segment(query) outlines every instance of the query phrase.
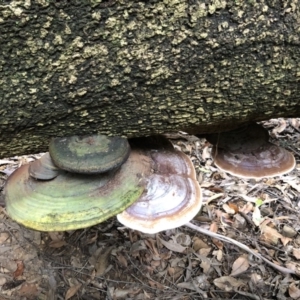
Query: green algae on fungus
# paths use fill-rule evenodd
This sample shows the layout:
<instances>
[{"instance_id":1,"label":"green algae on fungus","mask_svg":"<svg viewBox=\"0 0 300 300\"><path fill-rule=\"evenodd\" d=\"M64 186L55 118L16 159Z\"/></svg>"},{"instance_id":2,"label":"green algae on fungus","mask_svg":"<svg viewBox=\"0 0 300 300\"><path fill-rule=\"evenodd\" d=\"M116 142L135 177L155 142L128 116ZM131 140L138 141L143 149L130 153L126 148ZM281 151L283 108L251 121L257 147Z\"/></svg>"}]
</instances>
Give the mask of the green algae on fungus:
<instances>
[{"instance_id":1,"label":"green algae on fungus","mask_svg":"<svg viewBox=\"0 0 300 300\"><path fill-rule=\"evenodd\" d=\"M88 227L102 222L111 217L121 212L138 199L142 194L145 188L145 183L143 178L149 176L151 168L150 159L143 154L133 150L128 159L119 169L102 174L90 176L82 174L76 174L62 171L57 177L49 181L36 180L30 176L28 171L29 165L23 165L12 174L8 179L4 189L7 213L10 217L17 222L22 224L27 227L42 231L57 231L70 230Z\"/></svg>"},{"instance_id":2,"label":"green algae on fungus","mask_svg":"<svg viewBox=\"0 0 300 300\"><path fill-rule=\"evenodd\" d=\"M116 169L124 163L128 157L130 152L130 147L126 138L118 137L110 137L102 135L91 135L89 136L74 136L70 137L54 138L50 141L49 150L50 155L55 165L62 169L70 172L86 174L94 174L103 173L113 169Z\"/></svg>"}]
</instances>

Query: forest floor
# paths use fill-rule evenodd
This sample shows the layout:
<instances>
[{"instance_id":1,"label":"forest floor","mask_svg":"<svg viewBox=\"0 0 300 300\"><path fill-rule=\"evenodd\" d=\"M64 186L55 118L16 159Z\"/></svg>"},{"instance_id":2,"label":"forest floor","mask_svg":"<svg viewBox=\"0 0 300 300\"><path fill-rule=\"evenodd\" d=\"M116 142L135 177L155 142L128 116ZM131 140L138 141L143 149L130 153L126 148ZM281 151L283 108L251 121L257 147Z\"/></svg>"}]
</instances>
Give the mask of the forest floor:
<instances>
[{"instance_id":1,"label":"forest floor","mask_svg":"<svg viewBox=\"0 0 300 300\"><path fill-rule=\"evenodd\" d=\"M102 299L170 299L174 300L205 299L300 299L300 288L298 275L283 273L234 244L211 238L185 226L151 235L128 229L121 225L116 218L112 218L101 224L85 229L75 231L46 233L30 230L14 222L6 215L2 191L8 174L17 167L42 156L34 155L0 159L0 181L2 206L0 216L0 299L38 299L42 300L67 299L81 299L85 300ZM299 216L300 204L300 119L273 119L262 124L270 131L271 141L293 152L296 158L297 166L293 171L286 175L259 180L238 178L220 171L215 167L210 155L211 145L203 139L181 133L176 136L169 135L175 147L190 156L194 164L203 193L204 202L203 207L192 223L231 238L245 245L275 264L284 267L292 273L300 274L300 220Z\"/></svg>"}]
</instances>

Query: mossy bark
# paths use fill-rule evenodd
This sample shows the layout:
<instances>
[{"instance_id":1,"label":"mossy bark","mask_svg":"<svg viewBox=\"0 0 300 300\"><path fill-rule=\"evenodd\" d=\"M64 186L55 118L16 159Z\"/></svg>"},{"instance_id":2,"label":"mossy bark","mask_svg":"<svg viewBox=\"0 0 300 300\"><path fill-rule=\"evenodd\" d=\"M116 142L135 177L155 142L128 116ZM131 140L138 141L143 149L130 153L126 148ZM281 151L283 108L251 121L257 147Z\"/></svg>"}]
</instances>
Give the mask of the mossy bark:
<instances>
[{"instance_id":1,"label":"mossy bark","mask_svg":"<svg viewBox=\"0 0 300 300\"><path fill-rule=\"evenodd\" d=\"M298 0L283 1L279 0L164 0L142 1L110 0L106 1L94 0L51 1L43 0L22 0L18 1L4 1L0 7L0 87L1 93L0 104L0 155L4 156L46 150L49 137L96 132L112 135L139 136L179 130L202 133L225 129L248 120L259 120L282 116L298 116L300 111L299 90L300 68L300 4Z\"/></svg>"}]
</instances>

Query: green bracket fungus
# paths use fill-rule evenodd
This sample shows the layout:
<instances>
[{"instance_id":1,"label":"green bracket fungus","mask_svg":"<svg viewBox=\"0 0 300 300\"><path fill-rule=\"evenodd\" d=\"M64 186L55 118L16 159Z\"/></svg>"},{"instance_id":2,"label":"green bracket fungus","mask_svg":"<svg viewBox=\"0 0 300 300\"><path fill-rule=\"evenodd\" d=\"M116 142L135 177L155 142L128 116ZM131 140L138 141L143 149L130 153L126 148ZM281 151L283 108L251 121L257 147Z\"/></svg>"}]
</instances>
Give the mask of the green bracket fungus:
<instances>
[{"instance_id":1,"label":"green bracket fungus","mask_svg":"<svg viewBox=\"0 0 300 300\"><path fill-rule=\"evenodd\" d=\"M143 178L149 177L151 166L150 159L142 153L136 151L132 151L131 155L125 163L117 170L97 175L87 175L64 172L63 171L56 177L49 181L44 181L36 180L30 176L28 170L30 165L23 165L10 176L5 186L5 191L6 209L9 216L17 222L22 224L27 227L42 231L59 231L83 228L97 224L119 213L125 209L139 198L145 189L145 184Z\"/></svg>"},{"instance_id":2,"label":"green bracket fungus","mask_svg":"<svg viewBox=\"0 0 300 300\"><path fill-rule=\"evenodd\" d=\"M128 157L130 152L130 147L126 138L118 137L110 137L102 135L78 136L55 138L50 141L49 150L50 155L55 165L62 169L70 172L86 174L94 174L103 173L110 170L115 169L122 165Z\"/></svg>"}]
</instances>

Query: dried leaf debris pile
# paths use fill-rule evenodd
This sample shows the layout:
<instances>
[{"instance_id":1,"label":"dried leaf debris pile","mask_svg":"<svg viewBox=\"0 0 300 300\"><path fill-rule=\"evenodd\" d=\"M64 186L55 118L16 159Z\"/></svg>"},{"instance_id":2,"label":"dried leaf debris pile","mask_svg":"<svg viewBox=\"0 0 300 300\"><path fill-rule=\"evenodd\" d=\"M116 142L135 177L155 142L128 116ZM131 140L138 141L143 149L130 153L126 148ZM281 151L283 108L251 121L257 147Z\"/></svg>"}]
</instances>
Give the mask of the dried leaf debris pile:
<instances>
[{"instance_id":1,"label":"dried leaf debris pile","mask_svg":"<svg viewBox=\"0 0 300 300\"><path fill-rule=\"evenodd\" d=\"M7 216L3 204L3 194L0 192L0 201L2 202L0 230L0 299L171 299L300 299L299 273L300 241L299 201L300 197L299 159L300 153L300 119L273 119L262 124L270 131L272 141L294 153L297 163L295 170L284 176L259 180L248 180L235 177L219 171L214 165L210 154L212 146L204 140L182 134L168 136L176 147L189 155L194 163L203 192L205 204L192 223L200 227L233 239L275 264L290 270L290 274L284 273L265 263L254 255L240 249L237 245L204 235L187 226L162 232L155 235L148 235L122 227L115 218L87 229L65 232L43 233L27 229L10 220ZM39 155L0 159L0 182L2 189L8 174L20 165L40 157Z\"/></svg>"}]
</instances>

